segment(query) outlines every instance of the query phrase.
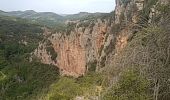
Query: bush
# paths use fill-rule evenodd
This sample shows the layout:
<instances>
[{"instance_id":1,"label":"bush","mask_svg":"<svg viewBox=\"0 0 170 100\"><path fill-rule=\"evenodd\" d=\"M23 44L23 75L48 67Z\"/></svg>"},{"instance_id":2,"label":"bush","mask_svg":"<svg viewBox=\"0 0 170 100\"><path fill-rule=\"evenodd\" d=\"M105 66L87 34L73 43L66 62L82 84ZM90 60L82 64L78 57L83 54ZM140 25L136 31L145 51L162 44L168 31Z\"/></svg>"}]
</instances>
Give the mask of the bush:
<instances>
[{"instance_id":1,"label":"bush","mask_svg":"<svg viewBox=\"0 0 170 100\"><path fill-rule=\"evenodd\" d=\"M122 76L121 74L119 82L110 89L106 95L104 95L104 100L149 100L149 97L147 93L147 90L149 82L148 83L147 79L142 76L140 76L138 72L137 72L132 69L131 69L129 70L128 70L122 73Z\"/></svg>"},{"instance_id":2,"label":"bush","mask_svg":"<svg viewBox=\"0 0 170 100\"><path fill-rule=\"evenodd\" d=\"M52 85L51 88L51 90L49 94L48 95L49 99L52 100L56 100L56 98L59 100L69 100L76 96L76 95L80 95L80 89L79 84L75 83L75 80L70 78L64 77L60 79L57 83Z\"/></svg>"},{"instance_id":3,"label":"bush","mask_svg":"<svg viewBox=\"0 0 170 100\"><path fill-rule=\"evenodd\" d=\"M47 97L51 100L71 100L77 96L86 96L88 98L90 96L94 96L99 95L96 92L96 86L100 86L102 82L102 76L101 74L89 73L89 74L83 77L80 77L76 79L69 77L60 77L60 80L55 83L52 85L51 85L49 93L48 92Z\"/></svg>"},{"instance_id":4,"label":"bush","mask_svg":"<svg viewBox=\"0 0 170 100\"><path fill-rule=\"evenodd\" d=\"M11 65L6 66L3 70L2 68L2 73L6 76L5 79L1 80L0 81L0 86L1 90L0 91L1 95L0 99L2 100L6 99L11 100L31 100L31 98L37 98L37 95L39 95L43 92L48 89L49 85L51 85L53 82L58 80L59 72L59 71L55 66L51 66L38 63L21 62L19 63L14 63Z\"/></svg>"},{"instance_id":5,"label":"bush","mask_svg":"<svg viewBox=\"0 0 170 100\"><path fill-rule=\"evenodd\" d=\"M47 46L46 48L47 52L51 55L51 59L54 60L56 60L57 56L57 54L53 47L51 46Z\"/></svg>"},{"instance_id":6,"label":"bush","mask_svg":"<svg viewBox=\"0 0 170 100\"><path fill-rule=\"evenodd\" d=\"M95 72L96 70L97 65L97 61L93 61L95 62L89 62L88 65L88 71L91 72Z\"/></svg>"}]
</instances>

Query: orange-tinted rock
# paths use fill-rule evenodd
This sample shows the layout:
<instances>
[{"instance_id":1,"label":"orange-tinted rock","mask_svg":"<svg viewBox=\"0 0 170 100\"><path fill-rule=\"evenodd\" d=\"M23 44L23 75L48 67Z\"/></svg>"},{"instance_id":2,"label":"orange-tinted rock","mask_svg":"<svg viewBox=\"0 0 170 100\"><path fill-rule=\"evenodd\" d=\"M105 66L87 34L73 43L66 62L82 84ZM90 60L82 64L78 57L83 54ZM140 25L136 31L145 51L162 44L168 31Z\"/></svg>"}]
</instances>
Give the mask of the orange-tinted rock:
<instances>
[{"instance_id":1,"label":"orange-tinted rock","mask_svg":"<svg viewBox=\"0 0 170 100\"><path fill-rule=\"evenodd\" d=\"M99 53L99 52L102 48L102 46L104 46L105 37L107 30L108 27L106 21L104 22L100 21L102 20L97 20L93 27L85 27L83 31L83 27L75 27L75 29L71 31L69 35L66 35L66 33L56 33L51 35L48 39L51 42L54 49L57 54L57 58L54 62L51 58L51 55L46 51L45 44L47 43L40 43L39 48L36 49L34 53L41 61L42 62L46 64L51 64L55 65L59 68L62 75L69 75L77 77L83 75L84 75L87 70L88 66L88 63L94 61L98 60L100 58ZM45 29L45 32L50 33L48 29Z\"/></svg>"},{"instance_id":2,"label":"orange-tinted rock","mask_svg":"<svg viewBox=\"0 0 170 100\"><path fill-rule=\"evenodd\" d=\"M54 49L57 51L58 55L57 62L58 66L61 70L61 73L64 75L79 76L84 74L86 69L86 63L85 54L85 50L80 44L80 37L78 37L71 41L69 38L67 38L57 41L56 44L54 42Z\"/></svg>"}]
</instances>

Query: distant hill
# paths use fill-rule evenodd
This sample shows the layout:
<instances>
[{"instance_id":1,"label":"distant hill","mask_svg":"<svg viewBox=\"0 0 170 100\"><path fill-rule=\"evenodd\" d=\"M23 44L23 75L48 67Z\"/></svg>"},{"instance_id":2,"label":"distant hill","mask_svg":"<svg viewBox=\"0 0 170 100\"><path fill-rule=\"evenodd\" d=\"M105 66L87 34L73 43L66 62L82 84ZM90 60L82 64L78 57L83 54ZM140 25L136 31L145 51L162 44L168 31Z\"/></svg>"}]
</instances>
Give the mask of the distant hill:
<instances>
[{"instance_id":1,"label":"distant hill","mask_svg":"<svg viewBox=\"0 0 170 100\"><path fill-rule=\"evenodd\" d=\"M29 10L25 11L16 11L8 12L9 17L10 16L14 16L18 17L27 18L35 14L38 14L34 11L32 10Z\"/></svg>"},{"instance_id":2,"label":"distant hill","mask_svg":"<svg viewBox=\"0 0 170 100\"><path fill-rule=\"evenodd\" d=\"M0 15L6 15L7 13L8 12L3 12L5 11L0 10Z\"/></svg>"},{"instance_id":3,"label":"distant hill","mask_svg":"<svg viewBox=\"0 0 170 100\"><path fill-rule=\"evenodd\" d=\"M93 13L83 12L79 12L81 13L69 15L65 16L65 19L69 20L67 19L72 20L76 20L88 18L92 18L101 16L107 14L105 13Z\"/></svg>"},{"instance_id":4,"label":"distant hill","mask_svg":"<svg viewBox=\"0 0 170 100\"><path fill-rule=\"evenodd\" d=\"M60 19L63 17L59 15L51 12L36 12L32 10L28 10L24 11L17 11L5 12L1 14L5 14L9 16L12 16L24 18L36 19L41 18L52 18L56 20ZM2 10L1 12L3 12Z\"/></svg>"},{"instance_id":5,"label":"distant hill","mask_svg":"<svg viewBox=\"0 0 170 100\"><path fill-rule=\"evenodd\" d=\"M58 26L56 25L63 23L64 18L61 16L57 14L50 12L36 12L32 10L27 10L25 11L14 11L8 12L0 11L0 15L15 17L23 18L26 19L30 20L35 23L38 24L39 24L50 27L54 26Z\"/></svg>"},{"instance_id":6,"label":"distant hill","mask_svg":"<svg viewBox=\"0 0 170 100\"><path fill-rule=\"evenodd\" d=\"M50 27L54 27L59 25L64 24L65 21L70 20L79 20L87 18L93 18L98 17L106 14L104 13L95 13L81 12L77 14L73 14L67 15L69 14L64 14L60 15L52 12L36 12L33 10L19 11L15 11L7 12L0 10L0 15L2 15L16 17L27 19L31 20L32 22L36 23Z\"/></svg>"},{"instance_id":7,"label":"distant hill","mask_svg":"<svg viewBox=\"0 0 170 100\"><path fill-rule=\"evenodd\" d=\"M8 12L0 11L0 15L2 15L16 17L27 19L31 20L32 22L47 26L51 27L52 26L57 26L55 25L63 23L63 17L57 14L50 12L36 12L32 10L28 10L24 11L14 11Z\"/></svg>"}]
</instances>

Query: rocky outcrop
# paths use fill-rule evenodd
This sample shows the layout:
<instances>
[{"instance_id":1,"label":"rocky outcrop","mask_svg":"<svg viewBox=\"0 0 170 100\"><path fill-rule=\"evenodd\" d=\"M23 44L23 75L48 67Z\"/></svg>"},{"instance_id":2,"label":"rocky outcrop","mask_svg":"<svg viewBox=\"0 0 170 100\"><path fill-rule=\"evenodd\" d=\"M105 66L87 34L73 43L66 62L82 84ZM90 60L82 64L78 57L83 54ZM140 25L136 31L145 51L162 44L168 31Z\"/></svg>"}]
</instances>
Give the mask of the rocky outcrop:
<instances>
[{"instance_id":1,"label":"rocky outcrop","mask_svg":"<svg viewBox=\"0 0 170 100\"><path fill-rule=\"evenodd\" d=\"M37 49L32 53L32 58L30 60L32 61L35 54L36 58L38 58L38 60L39 60L45 64L50 64L57 65L54 63L56 62L52 60L51 57L52 55L47 51L46 47L47 47L46 43L39 43L39 45Z\"/></svg>"},{"instance_id":2,"label":"rocky outcrop","mask_svg":"<svg viewBox=\"0 0 170 100\"><path fill-rule=\"evenodd\" d=\"M65 75L65 74L68 75L77 76L82 75L84 74L86 69L85 64L86 66L85 51L84 46L81 44L82 38L80 35L75 34L73 35L77 35L72 37L63 36L62 34L58 33L54 34L53 34L51 38L50 39L52 42L53 46L55 50L58 54L57 60L57 64L60 69L62 74ZM60 34L59 38L54 38L56 39L52 38L53 37L59 37L55 35L59 35Z\"/></svg>"},{"instance_id":3,"label":"rocky outcrop","mask_svg":"<svg viewBox=\"0 0 170 100\"><path fill-rule=\"evenodd\" d=\"M47 40L51 42L54 49L57 54L57 59L56 59L53 61L45 48L49 45L45 45L48 43L40 43L38 48L34 51L33 55L37 55L35 56L42 60L40 61L47 64L52 64L58 66L62 75L68 75L75 76L75 77L83 75L88 70L90 66L89 63L97 61L100 59L100 53L105 43L106 36L109 29L109 20L104 20L98 19L91 21L85 20L82 22L77 22L73 29L69 32L57 32L48 37ZM93 67L95 67L98 65L96 64L97 65Z\"/></svg>"},{"instance_id":4,"label":"rocky outcrop","mask_svg":"<svg viewBox=\"0 0 170 100\"><path fill-rule=\"evenodd\" d=\"M132 22L130 21L134 22L138 22L136 20L138 19L136 19L137 17L136 16L137 12L141 11L142 9L143 11L144 5L144 0L116 0L115 16L115 23L117 24L122 22L120 21L124 21L123 20L127 22Z\"/></svg>"},{"instance_id":5,"label":"rocky outcrop","mask_svg":"<svg viewBox=\"0 0 170 100\"><path fill-rule=\"evenodd\" d=\"M137 31L134 27L138 23L139 19L138 15L139 15L140 10L141 12L145 6L145 4L147 0L116 0L116 5L115 12L110 14L106 15L107 17L96 18L87 20L82 20L67 22L68 25L69 23L69 28L64 32L62 32L50 33L48 29L45 28L46 32L45 30L44 36L46 37L46 41L50 41L53 48L56 53L57 51L57 56L56 58L52 57L52 54L47 52L46 47L48 47L48 43L44 42L40 43L38 48L34 51L33 55L34 55L41 60L41 62L48 64L52 64L55 65L60 68L60 71L62 75L69 75L77 77L83 75L88 71L91 69L99 71L104 67L110 65L113 60L114 55L115 55L123 49L127 44L130 37ZM161 3L165 3L169 1L165 0Z\"/></svg>"}]
</instances>

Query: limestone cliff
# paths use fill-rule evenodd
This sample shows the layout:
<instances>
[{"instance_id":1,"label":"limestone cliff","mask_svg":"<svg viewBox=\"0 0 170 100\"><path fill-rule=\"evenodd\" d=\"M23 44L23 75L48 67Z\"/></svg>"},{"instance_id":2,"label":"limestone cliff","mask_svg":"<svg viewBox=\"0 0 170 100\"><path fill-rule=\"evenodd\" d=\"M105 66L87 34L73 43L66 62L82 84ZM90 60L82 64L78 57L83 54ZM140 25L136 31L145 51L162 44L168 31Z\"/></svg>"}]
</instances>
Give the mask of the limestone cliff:
<instances>
[{"instance_id":1,"label":"limestone cliff","mask_svg":"<svg viewBox=\"0 0 170 100\"><path fill-rule=\"evenodd\" d=\"M72 30L68 32L57 32L48 37L46 41L44 43L40 43L38 48L34 51L33 55L36 55L41 61L42 62L48 64L52 64L57 66L60 68L61 74L66 75L79 76L85 74L85 73L91 66L90 64L95 62L98 61L99 61L101 52L103 47L105 43L107 33L110 28L109 23L110 20L105 20L107 19L101 20L102 19L98 19L91 21L85 20L82 22L77 22ZM48 46L46 42L47 40L52 43L52 46L57 54L57 58L54 60L51 59L51 55L49 54L45 48ZM75 23L70 23L70 26L74 24ZM91 67L96 67L97 64L95 64L95 65Z\"/></svg>"},{"instance_id":2,"label":"limestone cliff","mask_svg":"<svg viewBox=\"0 0 170 100\"><path fill-rule=\"evenodd\" d=\"M139 31L135 29L136 25L139 21L139 14L147 4L147 0L116 0L116 6L115 11L111 13L101 17L92 19L85 20L71 21L68 24L69 28L65 30L67 31L58 32L51 34L48 29L44 32L46 39L40 43L38 48L31 54L35 56L42 62L47 64L51 64L55 65L59 68L62 75L69 75L77 77L83 75L88 71L91 71L102 70L103 67L108 66L110 65L114 56L124 48L133 34L137 31ZM48 46L50 46L55 50L52 50L57 53L57 57L52 57L54 53L50 53L46 50ZM165 3L169 1L167 0L162 0L161 3ZM50 42L50 45L49 44L48 42Z\"/></svg>"}]
</instances>

